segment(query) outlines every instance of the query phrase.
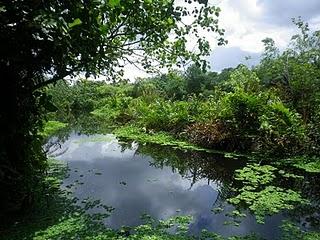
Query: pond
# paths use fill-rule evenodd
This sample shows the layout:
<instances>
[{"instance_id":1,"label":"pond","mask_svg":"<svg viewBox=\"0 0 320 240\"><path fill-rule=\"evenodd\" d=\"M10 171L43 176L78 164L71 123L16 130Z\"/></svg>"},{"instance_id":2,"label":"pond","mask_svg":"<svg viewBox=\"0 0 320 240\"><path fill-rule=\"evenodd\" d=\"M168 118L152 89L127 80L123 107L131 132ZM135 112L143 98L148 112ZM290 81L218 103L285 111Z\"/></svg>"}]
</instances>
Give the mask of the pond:
<instances>
[{"instance_id":1,"label":"pond","mask_svg":"<svg viewBox=\"0 0 320 240\"><path fill-rule=\"evenodd\" d=\"M64 180L63 187L72 187L73 195L78 198L80 203L87 199L99 200L104 204L114 208L111 215L106 220L106 225L116 229L122 226L135 226L142 223L141 216L147 214L157 219L165 219L177 215L193 215L193 221L190 227L190 232L196 234L205 229L227 236L234 235L243 235L254 232L267 239L275 239L280 233L279 225L285 217L285 213L267 217L264 225L256 223L255 217L249 214L244 218L238 226L227 223L233 219L227 215L234 208L226 202L226 196L230 193L234 177L234 170L245 166L245 159L232 157L222 154L212 154L179 150L174 148L156 145L121 141L111 134L101 135L102 134L87 135L71 133L68 138L61 144L59 148L51 151L51 155L68 164L69 170L69 176ZM221 209L221 211L213 211L213 209Z\"/></svg>"}]
</instances>

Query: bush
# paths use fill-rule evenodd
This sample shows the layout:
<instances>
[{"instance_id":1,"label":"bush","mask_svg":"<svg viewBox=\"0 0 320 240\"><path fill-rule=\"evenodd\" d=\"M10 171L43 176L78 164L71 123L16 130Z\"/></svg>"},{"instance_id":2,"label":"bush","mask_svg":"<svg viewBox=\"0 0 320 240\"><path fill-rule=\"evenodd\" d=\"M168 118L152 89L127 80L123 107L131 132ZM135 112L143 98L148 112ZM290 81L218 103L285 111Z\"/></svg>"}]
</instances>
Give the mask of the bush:
<instances>
[{"instance_id":1,"label":"bush","mask_svg":"<svg viewBox=\"0 0 320 240\"><path fill-rule=\"evenodd\" d=\"M256 134L259 127L259 116L263 111L264 103L264 99L257 95L250 94L243 92L237 92L235 93L229 93L222 99L220 103L222 106L220 107L221 111L218 117L223 121L230 121L238 134L245 135L249 136L250 135Z\"/></svg>"},{"instance_id":2,"label":"bush","mask_svg":"<svg viewBox=\"0 0 320 240\"><path fill-rule=\"evenodd\" d=\"M232 132L234 132L230 128L229 123L220 121L216 120L218 121L206 123L196 123L189 126L185 130L188 140L198 145L208 148L212 148L226 150L234 150L240 146L236 137Z\"/></svg>"},{"instance_id":3,"label":"bush","mask_svg":"<svg viewBox=\"0 0 320 240\"><path fill-rule=\"evenodd\" d=\"M281 154L289 153L293 154L302 151L306 141L307 141L306 133L306 129L303 125L300 115L286 107L285 107L283 103L279 101L273 102L266 105L264 113L259 117L260 123L259 136L259 143L260 147L266 150L276 154Z\"/></svg>"},{"instance_id":4,"label":"bush","mask_svg":"<svg viewBox=\"0 0 320 240\"><path fill-rule=\"evenodd\" d=\"M116 124L126 123L130 121L133 117L131 112L129 111L129 107L132 100L132 97L125 96L123 93L119 93L114 96L104 99L99 103L100 107L91 112L94 116L96 116L105 122L109 122L113 124L118 123Z\"/></svg>"},{"instance_id":5,"label":"bush","mask_svg":"<svg viewBox=\"0 0 320 240\"><path fill-rule=\"evenodd\" d=\"M161 131L159 130L170 131L174 131L176 132L182 129L186 126L190 119L189 110L189 103L180 101L173 102L169 100L167 101L162 99L158 99L153 103L147 106L142 104L138 111L140 113L138 117L139 123L149 130L154 130Z\"/></svg>"},{"instance_id":6,"label":"bush","mask_svg":"<svg viewBox=\"0 0 320 240\"><path fill-rule=\"evenodd\" d=\"M246 92L241 90L229 93L222 95L218 101L207 101L199 103L200 109L199 114L200 118L196 116L196 122L185 129L188 137L192 142L205 147L216 148L226 150L257 150L274 154L284 155L288 153L298 153L303 150L303 147L308 140L306 136L306 130L300 117L300 115L286 107L281 101L268 92L263 92L256 94Z\"/></svg>"}]
</instances>

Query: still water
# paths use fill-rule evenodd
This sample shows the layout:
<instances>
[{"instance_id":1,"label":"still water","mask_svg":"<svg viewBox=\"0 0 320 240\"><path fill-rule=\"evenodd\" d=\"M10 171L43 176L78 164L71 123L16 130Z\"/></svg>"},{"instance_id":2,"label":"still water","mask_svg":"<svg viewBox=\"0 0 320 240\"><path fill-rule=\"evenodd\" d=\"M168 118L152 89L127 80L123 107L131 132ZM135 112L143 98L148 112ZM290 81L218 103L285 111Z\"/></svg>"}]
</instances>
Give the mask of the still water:
<instances>
[{"instance_id":1,"label":"still water","mask_svg":"<svg viewBox=\"0 0 320 240\"><path fill-rule=\"evenodd\" d=\"M248 214L238 226L224 224L232 219L226 215L233 207L226 202L225 198L228 193L233 180L233 171L245 165L243 159L226 157L222 154L210 154L195 152L188 152L167 147L163 147L156 145L140 145L134 142L122 142L112 135L83 135L73 133L59 148L50 153L58 159L67 163L70 169L69 175L64 181L64 187L74 184L73 193L80 201L84 199L99 200L106 205L111 206L115 209L106 221L107 225L113 228L118 228L122 226L135 226L142 223L141 214L148 214L157 219L164 219L177 215L193 215L193 221L190 227L190 232L196 234L205 229L216 232L225 236L246 234L254 232L268 239L274 239L279 233L279 226L284 217L280 214L267 218L265 225L257 224L254 217ZM224 211L217 213L213 212L212 209L222 207Z\"/></svg>"}]
</instances>

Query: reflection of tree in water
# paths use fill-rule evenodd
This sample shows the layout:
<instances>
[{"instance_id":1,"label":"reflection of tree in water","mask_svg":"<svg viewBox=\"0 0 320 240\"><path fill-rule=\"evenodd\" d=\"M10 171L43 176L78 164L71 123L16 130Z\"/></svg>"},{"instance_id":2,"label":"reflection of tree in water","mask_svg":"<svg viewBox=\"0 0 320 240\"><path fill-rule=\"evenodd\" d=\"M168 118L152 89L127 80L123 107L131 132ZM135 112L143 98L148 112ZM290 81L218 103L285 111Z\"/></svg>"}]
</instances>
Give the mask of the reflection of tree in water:
<instances>
[{"instance_id":1,"label":"reflection of tree in water","mask_svg":"<svg viewBox=\"0 0 320 240\"><path fill-rule=\"evenodd\" d=\"M137 146L137 143L136 142L131 140L131 141L124 139L120 138L116 138L118 139L118 143L121 148L121 152L123 152L128 149L129 150L136 150Z\"/></svg>"},{"instance_id":2,"label":"reflection of tree in water","mask_svg":"<svg viewBox=\"0 0 320 240\"><path fill-rule=\"evenodd\" d=\"M197 181L205 179L208 181L208 185L212 182L219 186L220 197L225 198L230 191L230 186L233 181L233 176L235 170L244 166L245 162L241 159L235 159L227 158L222 154L215 154L202 152L178 150L171 147L161 146L154 144L138 145L137 153L151 156L153 160L150 165L161 169L164 167L171 167L172 171L178 173L185 178L191 180L191 184L190 189Z\"/></svg>"},{"instance_id":3,"label":"reflection of tree in water","mask_svg":"<svg viewBox=\"0 0 320 240\"><path fill-rule=\"evenodd\" d=\"M46 154L46 155L50 157L55 157L64 154L68 149L67 145L63 150L61 145L68 140L71 134L84 135L88 136L96 134L102 134L110 131L110 127L104 125L96 120L93 116L89 115L81 115L76 118L72 119L71 123L70 123L65 127L61 129L52 136L44 140L45 144L43 146L43 150Z\"/></svg>"},{"instance_id":4,"label":"reflection of tree in water","mask_svg":"<svg viewBox=\"0 0 320 240\"><path fill-rule=\"evenodd\" d=\"M287 213L288 217L301 226L301 227L313 230L320 231L320 184L319 186L320 179L320 175L316 173L307 173L302 171L296 174L302 175L305 178L301 181L293 181L285 183L283 180L281 184L291 188L296 190L301 191L303 197L310 200L310 204L305 205L303 204L297 206L294 210Z\"/></svg>"},{"instance_id":5,"label":"reflection of tree in water","mask_svg":"<svg viewBox=\"0 0 320 240\"><path fill-rule=\"evenodd\" d=\"M245 159L235 159L227 158L222 154L216 154L192 151L187 151L177 150L170 147L166 147L153 144L147 144L138 146L137 153L151 156L154 160L149 164L160 169L164 167L171 167L173 172L177 172L184 177L191 180L191 188L197 181L205 179L209 182L214 182L218 187L218 196L216 200L211 206L216 207L234 194L233 189L238 189L242 187L241 181L234 181L234 176L235 170L243 168L246 164ZM301 191L304 197L311 200L311 205L304 205L298 206L292 211L285 213L290 219L304 227L319 230L320 222L320 187L318 183L320 179L318 174L310 174L299 172L298 175L303 175L305 179L301 180L292 178L293 179L284 178L279 175L273 184L288 189L292 189L297 191ZM295 172L292 168L290 171Z\"/></svg>"},{"instance_id":6,"label":"reflection of tree in water","mask_svg":"<svg viewBox=\"0 0 320 240\"><path fill-rule=\"evenodd\" d=\"M109 124L104 124L104 122L95 118L95 116L91 115L82 115L77 118L75 118L72 122L71 129L76 132L80 134L90 135L107 133L111 132L112 126L109 126Z\"/></svg>"},{"instance_id":7,"label":"reflection of tree in water","mask_svg":"<svg viewBox=\"0 0 320 240\"><path fill-rule=\"evenodd\" d=\"M61 129L57 132L56 132L54 136L50 136L46 139L44 139L45 144L43 146L43 150L45 154L49 157L54 157L59 156L65 153L68 149L67 145L66 147L62 149L62 144L69 139L71 132L70 128L68 127Z\"/></svg>"},{"instance_id":8,"label":"reflection of tree in water","mask_svg":"<svg viewBox=\"0 0 320 240\"><path fill-rule=\"evenodd\" d=\"M56 157L61 155L65 153L68 149L68 147L66 147L62 148L62 144L60 139L58 138L53 138L49 140L43 147L45 154L49 157Z\"/></svg>"},{"instance_id":9,"label":"reflection of tree in water","mask_svg":"<svg viewBox=\"0 0 320 240\"><path fill-rule=\"evenodd\" d=\"M160 146L156 144L139 144L138 146L132 141L124 140L120 138L118 142L122 152L128 149L135 151L135 154L145 155L151 157L150 165L157 168L171 167L172 172L179 173L183 178L191 180L190 190L194 184L201 180L206 180L209 184L213 182L218 186L218 196L213 204L215 207L222 203L234 193L233 188L238 189L242 187L241 181L234 181L234 170L243 168L246 164L245 159L226 158L224 154L217 154L193 151L180 150L167 146ZM304 180L292 178L285 178L277 174L277 178L273 184L288 189L300 191L305 198L311 199L311 205L303 206L298 206L294 210L287 213L288 217L306 228L310 226L319 229L320 223L320 214L319 210L320 202L320 189L319 182L320 178L319 174L310 174L285 166L285 172L292 173L304 176ZM94 129L82 128L82 130L72 128L66 128L59 132L44 145L44 149L48 156L56 156L62 154L69 149L61 149L62 144L67 140L71 133L91 135L95 133L102 133L96 128ZM93 123L87 123L93 126Z\"/></svg>"}]
</instances>

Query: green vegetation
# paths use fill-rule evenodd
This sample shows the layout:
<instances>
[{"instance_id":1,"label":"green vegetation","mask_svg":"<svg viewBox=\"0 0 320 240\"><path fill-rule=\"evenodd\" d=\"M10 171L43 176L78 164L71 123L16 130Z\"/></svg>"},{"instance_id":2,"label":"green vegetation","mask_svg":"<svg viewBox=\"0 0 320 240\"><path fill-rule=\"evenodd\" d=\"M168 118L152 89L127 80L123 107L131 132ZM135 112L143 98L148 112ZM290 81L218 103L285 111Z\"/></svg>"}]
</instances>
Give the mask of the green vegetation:
<instances>
[{"instance_id":1,"label":"green vegetation","mask_svg":"<svg viewBox=\"0 0 320 240\"><path fill-rule=\"evenodd\" d=\"M174 71L150 78L140 79L133 83L121 82L110 84L81 80L71 86L61 83L48 89L47 94L54 99L54 104L58 106L60 110L51 115L51 119L75 123L80 114L88 116L91 121L106 126L117 128L114 132L120 136L144 142L148 141L163 144L186 145L195 146L199 149L227 150L246 153L256 152L260 154L279 157L311 155L318 155L319 143L318 138L320 128L317 128L319 111L316 102L318 98L318 78L320 74L317 63L313 56L319 51L318 46L314 44L319 39L318 32L312 32L307 28L307 24L298 19L293 21L300 30L300 34L294 36L288 48L281 55L274 45L273 39L264 39L265 49L260 64L252 69L240 64L236 69L226 69L220 73L210 72L204 72L195 65L190 66L185 72ZM314 74L308 74L308 81L304 80L306 69L301 69L301 62L307 64ZM303 101L300 96L301 92L308 93ZM67 97L59 96L60 92L68 92ZM301 104L309 105L302 109ZM285 80L288 86L283 86ZM270 67L271 74L267 72Z\"/></svg>"},{"instance_id":2,"label":"green vegetation","mask_svg":"<svg viewBox=\"0 0 320 240\"><path fill-rule=\"evenodd\" d=\"M238 218L246 215L241 210L248 210L255 215L258 223L264 223L265 217L286 211L294 210L302 206L307 207L313 197L301 189L305 174L315 174L319 172L318 155L320 131L317 127L319 110L311 104L306 111L300 106L318 98L318 92L310 89L308 99L305 103L300 102L299 94L307 87L316 88L315 84L318 80L318 73L308 80L312 86L294 85L301 80L291 71L302 71L300 62L307 61L305 53L294 51L305 47L305 51L317 51L317 46L295 45L296 39L304 35L305 41L313 41L317 34L304 29L305 23L298 19L295 23L302 32L293 38L289 48L280 55L269 38L264 41L266 49L261 63L252 69L240 65L234 69L227 69L220 73L204 72L195 65L190 66L186 72L173 71L150 78L140 79L133 83L121 82L109 84L84 80L79 81L72 85L62 83L48 89L47 94L53 98L64 89L70 93L69 98L60 97L55 100L54 105L65 106L62 110L50 114L50 119L64 121L74 125L84 116L90 121L119 137L144 143L150 143L170 146L176 148L211 153L227 151L234 157L250 154L250 163L245 167L236 171L233 195L224 196L238 209L229 215ZM175 156L168 156L159 157L169 159L155 164L181 165ZM297 88L288 95L288 86L283 86L283 81L289 81L288 85ZM310 63L314 71L318 71L317 63ZM273 69L272 75L265 74L269 66ZM91 96L85 101L79 101L85 96ZM261 156L265 158L262 162L256 163ZM283 62L284 57L291 61ZM286 180L291 184L282 184ZM270 49L278 53L273 54ZM181 169L187 169L186 165ZM295 174L301 170L301 174Z\"/></svg>"},{"instance_id":3,"label":"green vegetation","mask_svg":"<svg viewBox=\"0 0 320 240\"><path fill-rule=\"evenodd\" d=\"M57 0L47 1L0 1L0 33L1 39L0 76L7 82L1 87L0 124L1 128L0 143L0 190L2 194L0 201L0 216L12 214L30 206L34 197L40 193L36 190L40 186L46 169L46 158L42 149L43 139L39 134L47 112L68 113L62 117L76 116L85 110L92 110L92 102L86 88L74 88L80 92L74 91L68 92L69 85L61 91L49 96L46 90L47 85L59 83L61 88L63 79L83 75L87 77L106 76L109 80L118 81L123 74L122 65L129 63L134 64L151 71L155 71L162 67L170 68L176 65L180 66L191 61L205 68L207 63L202 57L210 53L210 44L205 38L198 35L198 31L208 31L218 36L216 44L224 44L224 30L220 29L218 19L220 8L195 0L189 2L191 11L184 5L176 4L172 1L163 0L151 1L120 0L98 1L61 1ZM198 41L192 52L187 46L187 37L197 37ZM186 18L191 21L189 26L184 24ZM69 104L65 105L60 99L68 100ZM61 119L55 121L68 122ZM155 61L158 66L154 66Z\"/></svg>"},{"instance_id":4,"label":"green vegetation","mask_svg":"<svg viewBox=\"0 0 320 240\"><path fill-rule=\"evenodd\" d=\"M39 133L39 135L45 138L49 137L55 134L60 130L66 127L67 125L68 124L57 121L49 121L45 122L43 130Z\"/></svg>"},{"instance_id":5,"label":"green vegetation","mask_svg":"<svg viewBox=\"0 0 320 240\"><path fill-rule=\"evenodd\" d=\"M299 192L294 191L290 189L284 189L273 185L276 175L276 168L269 165L265 165L261 166L257 164L252 164L240 170L236 170L237 174L234 179L242 181L244 186L237 190L238 195L229 199L229 202L235 205L241 206L241 204L245 204L255 214L258 223L264 223L264 217L267 215L272 215L278 213L282 210L288 210L293 209L295 205L299 204L306 203ZM297 177L294 175L286 175L292 177ZM286 174L282 171L281 171L282 175Z\"/></svg>"},{"instance_id":6,"label":"green vegetation","mask_svg":"<svg viewBox=\"0 0 320 240\"><path fill-rule=\"evenodd\" d=\"M320 163L319 158L318 160L309 162L305 163L307 162L300 162L294 165L295 166L304 170L307 172L319 173L320 171Z\"/></svg>"},{"instance_id":7,"label":"green vegetation","mask_svg":"<svg viewBox=\"0 0 320 240\"><path fill-rule=\"evenodd\" d=\"M202 239L187 235L188 217L179 217L163 221L148 219L146 224L130 229L114 230L106 228L101 222L109 213L110 208L94 201L87 209L98 206L107 209L105 214L89 214L75 204L76 200L61 190L60 179L53 175L62 167L50 166L43 145L45 141L69 128L74 130L87 129L102 133L112 132L118 136L143 143L155 143L189 151L213 153L220 151L231 152L226 156L237 157L247 154L254 156L248 160L247 166L236 171L232 197L225 195L237 209L230 215L243 217L242 208L254 213L259 223L263 223L266 216L313 205L319 206L319 193L314 193L320 168L320 31L310 31L309 25L298 18L292 20L300 32L293 36L287 48L281 52L270 37L263 40L265 50L258 65L251 68L242 65L224 70L220 73L207 71L207 61L202 57L210 55L210 43L199 33L205 31L217 34L217 45L225 45L224 30L220 29L218 18L221 10L205 1L195 0L186 1L188 5L166 0L57 1L20 1L0 2L0 53L0 75L7 82L1 86L0 145L0 221L8 220L8 239ZM159 68L165 68L167 73L136 80L133 84L122 78L123 67L127 64L135 65L153 73L158 72ZM284 239L292 239L316 239L320 234L313 232L306 233L289 223L284 226ZM184 166L182 173L188 172L188 164L181 164L174 154L167 157L173 159L170 166ZM203 234L203 239L223 239L214 233ZM91 81L87 79L104 75L109 82ZM190 51L187 43L190 38L196 38L196 46ZM87 141L108 141L108 138L95 138ZM171 234L168 230L177 225L177 233ZM183 66L189 66L185 72L174 70ZM208 163L199 163L200 168L210 168ZM167 160L157 160L156 164L165 165ZM256 156L265 157L258 163ZM85 79L75 80L78 76L85 76ZM255 239L254 235L242 239Z\"/></svg>"},{"instance_id":8,"label":"green vegetation","mask_svg":"<svg viewBox=\"0 0 320 240\"><path fill-rule=\"evenodd\" d=\"M48 173L45 182L46 186L45 191L46 198L40 198L28 215L21 217L17 223L9 227L0 238L1 240L20 239L24 239L45 240L50 239L54 240L69 239L93 239L100 240L107 239L122 240L127 239L132 240L136 239L173 240L187 239L192 240L198 239L233 240L255 240L264 239L256 235L237 236L227 237L226 238L212 232L204 231L198 236L193 236L188 233L188 225L192 222L192 218L188 216L178 216L170 218L166 220L156 220L147 215L142 216L144 223L136 227L125 227L115 230L105 227L102 221L112 214L113 208L100 203L100 201L91 199L81 202L86 203L81 207L78 203L79 199L73 198L69 188L60 189L60 183L67 172L66 165L59 163L53 159L51 159ZM284 222L282 226L282 235L280 240L296 239L303 240L313 240L318 239L320 233L314 232L305 232L290 222ZM98 208L105 210L98 213L87 213L88 209L94 210ZM267 173L271 167L264 167L262 172ZM175 229L174 234L171 230ZM237 215L242 215L238 212Z\"/></svg>"},{"instance_id":9,"label":"green vegetation","mask_svg":"<svg viewBox=\"0 0 320 240\"><path fill-rule=\"evenodd\" d=\"M94 137L90 137L87 139L83 139L76 141L73 142L76 143L80 144L84 142L110 142L114 139L110 136L96 136Z\"/></svg>"},{"instance_id":10,"label":"green vegetation","mask_svg":"<svg viewBox=\"0 0 320 240\"><path fill-rule=\"evenodd\" d=\"M313 173L319 173L320 171L320 159L317 157L297 157L293 158L287 159L293 166L306 171L306 172Z\"/></svg>"},{"instance_id":11,"label":"green vegetation","mask_svg":"<svg viewBox=\"0 0 320 240\"><path fill-rule=\"evenodd\" d=\"M320 233L316 232L306 232L300 229L295 225L287 221L283 223L281 227L283 232L282 237L283 240L292 240L296 239L307 240L314 240L319 239L320 235Z\"/></svg>"},{"instance_id":12,"label":"green vegetation","mask_svg":"<svg viewBox=\"0 0 320 240\"><path fill-rule=\"evenodd\" d=\"M175 148L185 149L199 151L203 151L210 152L210 149L202 148L187 142L178 140L171 135L165 132L161 132L149 133L143 132L141 128L132 126L124 126L126 127L122 127L115 129L113 133L117 136L123 138L131 140L135 140L141 143L154 143L167 146L171 146Z\"/></svg>"}]
</instances>

